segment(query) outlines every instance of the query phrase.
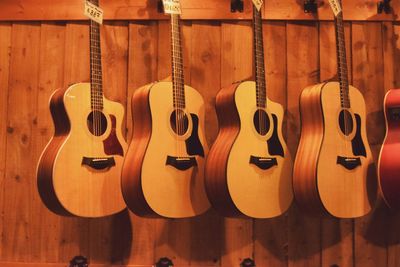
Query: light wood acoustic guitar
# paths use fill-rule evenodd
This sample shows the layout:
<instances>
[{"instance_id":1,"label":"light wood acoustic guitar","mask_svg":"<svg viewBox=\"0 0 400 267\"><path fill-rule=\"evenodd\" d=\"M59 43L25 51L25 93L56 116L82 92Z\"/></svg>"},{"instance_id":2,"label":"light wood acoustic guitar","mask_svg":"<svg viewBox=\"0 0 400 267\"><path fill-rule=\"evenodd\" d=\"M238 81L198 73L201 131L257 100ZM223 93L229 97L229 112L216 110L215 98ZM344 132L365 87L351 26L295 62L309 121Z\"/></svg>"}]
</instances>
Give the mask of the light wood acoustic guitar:
<instances>
[{"instance_id":1,"label":"light wood acoustic guitar","mask_svg":"<svg viewBox=\"0 0 400 267\"><path fill-rule=\"evenodd\" d=\"M297 202L303 210L316 214L327 214L340 218L356 218L367 214L371 209L376 197L377 187L376 176L371 153L366 134L366 109L363 95L354 87L349 85L348 78L348 71L346 59L345 40L343 21L343 14L340 1L331 0L335 16L335 25L339 82L328 82L310 86L303 90L300 99L301 123L301 137L294 165L294 191Z\"/></svg>"},{"instance_id":2,"label":"light wood acoustic guitar","mask_svg":"<svg viewBox=\"0 0 400 267\"><path fill-rule=\"evenodd\" d=\"M254 56L256 81L247 81L234 84L220 91L216 98L216 107L220 129L216 140L209 153L206 166L206 187L210 201L217 211L223 215L233 217L243 216L257 218L269 218L278 216L285 212L291 204L293 199L292 180L292 160L282 135L282 125L284 110L281 105L268 99L265 73L262 22L261 12L253 5Z\"/></svg>"},{"instance_id":3,"label":"light wood acoustic guitar","mask_svg":"<svg viewBox=\"0 0 400 267\"><path fill-rule=\"evenodd\" d=\"M50 108L55 128L55 133L41 155L37 169L37 184L40 195L45 205L52 211L61 215L73 215L83 217L100 217L117 213L126 208L121 191L121 173L123 160L127 146L121 131L124 114L124 109L121 104L107 100L103 95L100 41L100 25L96 22L90 21L90 83L81 83L75 84L65 89L56 90L50 98ZM98 0L90 0L93 4L98 5Z\"/></svg>"},{"instance_id":4,"label":"light wood acoustic guitar","mask_svg":"<svg viewBox=\"0 0 400 267\"><path fill-rule=\"evenodd\" d=\"M156 82L145 86L137 90L132 97L132 115L134 122L133 136L124 162L122 176L122 189L124 198L129 208L139 216L177 218L192 217L203 213L209 209L210 205L204 187L204 164L208 149L205 139L204 130L204 124L205 108L202 96L193 88L184 84L184 75L180 26L180 19L178 14L171 14L172 82Z\"/></svg>"},{"instance_id":5,"label":"light wood acoustic guitar","mask_svg":"<svg viewBox=\"0 0 400 267\"><path fill-rule=\"evenodd\" d=\"M380 192L384 201L391 209L398 210L400 209L400 138L400 89L392 89L387 92L384 102L384 110L386 126L386 135L381 149L379 158L378 169Z\"/></svg>"}]
</instances>

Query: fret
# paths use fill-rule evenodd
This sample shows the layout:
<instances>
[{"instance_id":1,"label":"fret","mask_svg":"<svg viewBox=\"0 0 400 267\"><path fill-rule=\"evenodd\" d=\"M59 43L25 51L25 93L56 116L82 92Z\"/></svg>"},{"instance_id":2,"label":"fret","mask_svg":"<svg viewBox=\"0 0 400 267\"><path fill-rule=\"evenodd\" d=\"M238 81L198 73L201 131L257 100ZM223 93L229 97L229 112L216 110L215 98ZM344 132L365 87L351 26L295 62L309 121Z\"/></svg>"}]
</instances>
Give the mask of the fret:
<instances>
[{"instance_id":1,"label":"fret","mask_svg":"<svg viewBox=\"0 0 400 267\"><path fill-rule=\"evenodd\" d=\"M337 68L340 86L341 104L342 108L350 108L349 89L348 72L345 41L345 37L343 21L343 12L340 12L335 19L335 29L337 52Z\"/></svg>"},{"instance_id":2,"label":"fret","mask_svg":"<svg viewBox=\"0 0 400 267\"><path fill-rule=\"evenodd\" d=\"M103 101L102 78L102 71L101 56L100 33L100 25L96 22L91 20L90 23L90 73L91 95L91 105L92 109L97 109L102 110L103 106ZM90 0L90 2L98 6L98 0Z\"/></svg>"},{"instance_id":3,"label":"fret","mask_svg":"<svg viewBox=\"0 0 400 267\"><path fill-rule=\"evenodd\" d=\"M174 107L184 109L185 107L185 103L184 80L184 72L182 52L181 38L180 23L178 14L171 14L171 49L172 69L173 91L173 97Z\"/></svg>"},{"instance_id":4,"label":"fret","mask_svg":"<svg viewBox=\"0 0 400 267\"><path fill-rule=\"evenodd\" d=\"M257 107L262 108L266 108L266 96L267 98L266 89L265 69L264 60L264 49L263 40L262 21L261 12L257 10L257 9L253 4L253 32L254 62L255 60L254 67L255 73L256 87Z\"/></svg>"}]
</instances>

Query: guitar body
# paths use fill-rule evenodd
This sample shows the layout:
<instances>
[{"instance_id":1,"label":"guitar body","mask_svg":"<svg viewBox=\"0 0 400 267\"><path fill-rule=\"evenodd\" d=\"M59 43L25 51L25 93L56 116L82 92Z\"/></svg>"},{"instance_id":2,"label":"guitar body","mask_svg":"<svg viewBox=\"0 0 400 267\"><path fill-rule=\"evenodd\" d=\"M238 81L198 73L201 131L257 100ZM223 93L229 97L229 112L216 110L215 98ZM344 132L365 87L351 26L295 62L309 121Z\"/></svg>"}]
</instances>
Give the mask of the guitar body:
<instances>
[{"instance_id":1,"label":"guitar body","mask_svg":"<svg viewBox=\"0 0 400 267\"><path fill-rule=\"evenodd\" d=\"M140 216L177 218L192 217L203 213L208 210L210 205L204 187L204 168L205 156L208 150L204 134L204 116L205 111L203 99L196 90L188 86L184 87L186 105L185 112L187 120L187 129L183 135L177 135L174 130L172 117L174 112L173 97L173 87L171 82L157 82L138 89L132 99L132 111L134 124L133 137L124 163L122 175L122 189L125 200L129 208Z\"/></svg>"},{"instance_id":2,"label":"guitar body","mask_svg":"<svg viewBox=\"0 0 400 267\"><path fill-rule=\"evenodd\" d=\"M216 106L220 130L217 138L209 153L206 166L206 180L208 196L214 207L222 214L226 216L244 216L256 218L269 218L281 215L288 209L292 202L293 197L292 182L292 159L282 136L282 124L284 112L282 106L267 99L266 112L269 123L262 135L258 131L258 121L256 97L256 83L249 81L233 85L220 91L216 99Z\"/></svg>"},{"instance_id":3,"label":"guitar body","mask_svg":"<svg viewBox=\"0 0 400 267\"><path fill-rule=\"evenodd\" d=\"M83 217L99 217L114 214L121 211L126 207L121 192L121 185L120 178L123 160L127 146L121 132L121 125L124 114L124 108L118 103L112 102L103 97L103 109L102 126L102 130L98 129L98 136L91 133L88 120L91 116L91 96L89 83L80 83L70 86L66 91L58 90L51 96L50 107L55 127L55 134L46 147L40 158L37 171L39 193L46 206L54 212L63 215L73 215Z\"/></svg>"},{"instance_id":4,"label":"guitar body","mask_svg":"<svg viewBox=\"0 0 400 267\"><path fill-rule=\"evenodd\" d=\"M300 141L294 167L294 190L296 199L302 208L312 213L328 214L340 218L353 218L363 216L369 212L376 197L376 186L372 155L367 141L365 120L366 116L365 105L362 94L355 87L349 86L349 97L351 101L351 108L349 114L350 122L347 127L351 129L348 134L344 134L344 112L341 107L339 82L330 82L316 85L307 88L302 92L300 101L301 109L301 118L302 128Z\"/></svg>"},{"instance_id":5,"label":"guitar body","mask_svg":"<svg viewBox=\"0 0 400 267\"><path fill-rule=\"evenodd\" d=\"M384 108L386 124L386 136L380 152L378 168L380 190L383 198L387 205L393 209L400 209L400 197L399 193L400 187L400 126L399 122L400 118L400 90L391 90L385 95Z\"/></svg>"}]
</instances>

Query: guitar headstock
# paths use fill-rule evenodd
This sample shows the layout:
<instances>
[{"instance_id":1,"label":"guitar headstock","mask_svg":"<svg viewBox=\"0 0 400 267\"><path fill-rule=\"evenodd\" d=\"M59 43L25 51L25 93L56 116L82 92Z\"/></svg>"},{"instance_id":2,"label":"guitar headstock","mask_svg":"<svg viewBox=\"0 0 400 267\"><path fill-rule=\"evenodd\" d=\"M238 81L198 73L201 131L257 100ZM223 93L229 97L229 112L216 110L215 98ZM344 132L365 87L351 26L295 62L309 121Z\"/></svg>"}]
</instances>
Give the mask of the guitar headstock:
<instances>
[{"instance_id":1,"label":"guitar headstock","mask_svg":"<svg viewBox=\"0 0 400 267\"><path fill-rule=\"evenodd\" d=\"M181 13L181 7L180 0L162 0L164 13L166 14L175 15L180 15Z\"/></svg>"},{"instance_id":2,"label":"guitar headstock","mask_svg":"<svg viewBox=\"0 0 400 267\"><path fill-rule=\"evenodd\" d=\"M329 3L333 12L335 17L338 17L341 13L342 15L342 7L341 0L329 0Z\"/></svg>"},{"instance_id":3,"label":"guitar headstock","mask_svg":"<svg viewBox=\"0 0 400 267\"><path fill-rule=\"evenodd\" d=\"M264 1L262 0L252 0L253 2L254 8L255 6L257 10L260 11Z\"/></svg>"}]
</instances>

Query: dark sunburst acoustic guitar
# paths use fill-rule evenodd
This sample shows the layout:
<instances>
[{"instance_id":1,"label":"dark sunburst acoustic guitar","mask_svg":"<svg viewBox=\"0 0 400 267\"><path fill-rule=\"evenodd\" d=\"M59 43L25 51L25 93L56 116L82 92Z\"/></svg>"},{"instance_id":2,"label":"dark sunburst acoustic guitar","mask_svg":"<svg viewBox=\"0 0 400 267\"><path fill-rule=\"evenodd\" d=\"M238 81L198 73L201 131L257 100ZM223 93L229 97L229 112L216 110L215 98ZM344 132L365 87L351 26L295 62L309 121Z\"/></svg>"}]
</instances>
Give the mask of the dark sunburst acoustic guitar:
<instances>
[{"instance_id":1,"label":"dark sunburst acoustic guitar","mask_svg":"<svg viewBox=\"0 0 400 267\"><path fill-rule=\"evenodd\" d=\"M55 133L43 152L38 163L37 174L38 189L41 197L46 206L54 212L63 215L72 215L84 217L100 217L117 213L126 208L121 191L121 173L123 161L127 145L121 132L124 113L124 109L121 104L110 101L103 96L101 55L100 44L100 25L91 19L90 26L90 83L77 83L65 89L56 90L50 100L50 108L55 128ZM98 0L91 0L92 4L98 5Z\"/></svg>"},{"instance_id":2,"label":"dark sunburst acoustic guitar","mask_svg":"<svg viewBox=\"0 0 400 267\"><path fill-rule=\"evenodd\" d=\"M184 75L179 14L171 14L172 66L172 82L156 82L138 89L132 97L132 114L134 122L133 137L124 162L122 176L122 189L125 201L130 209L135 213L141 216L158 216L172 218L192 217L203 213L209 209L210 205L204 187L204 163L208 149L204 134L204 122L205 108L202 96L193 88L184 84Z\"/></svg>"},{"instance_id":3,"label":"dark sunburst acoustic guitar","mask_svg":"<svg viewBox=\"0 0 400 267\"><path fill-rule=\"evenodd\" d=\"M256 218L269 218L281 215L288 209L292 202L293 197L292 188L292 160L282 135L282 125L284 113L283 107L267 98L267 89L265 75L263 37L261 12L254 4L253 9L254 56L256 81L247 81L234 84L220 91L216 98L216 106L220 130L216 140L209 153L206 166L206 186L209 198L213 206L222 214L226 216L244 216Z\"/></svg>"},{"instance_id":4,"label":"dark sunburst acoustic guitar","mask_svg":"<svg viewBox=\"0 0 400 267\"><path fill-rule=\"evenodd\" d=\"M337 0L329 0L335 15L335 24L339 82L328 82L310 86L303 90L300 99L301 123L302 127L300 141L294 167L294 191L296 199L301 208L312 213L327 214L341 218L353 218L365 215L369 212L376 197L376 177L370 148L367 141L366 128L366 111L364 99L359 90L349 85L345 45L345 38L341 3Z\"/></svg>"}]
</instances>

